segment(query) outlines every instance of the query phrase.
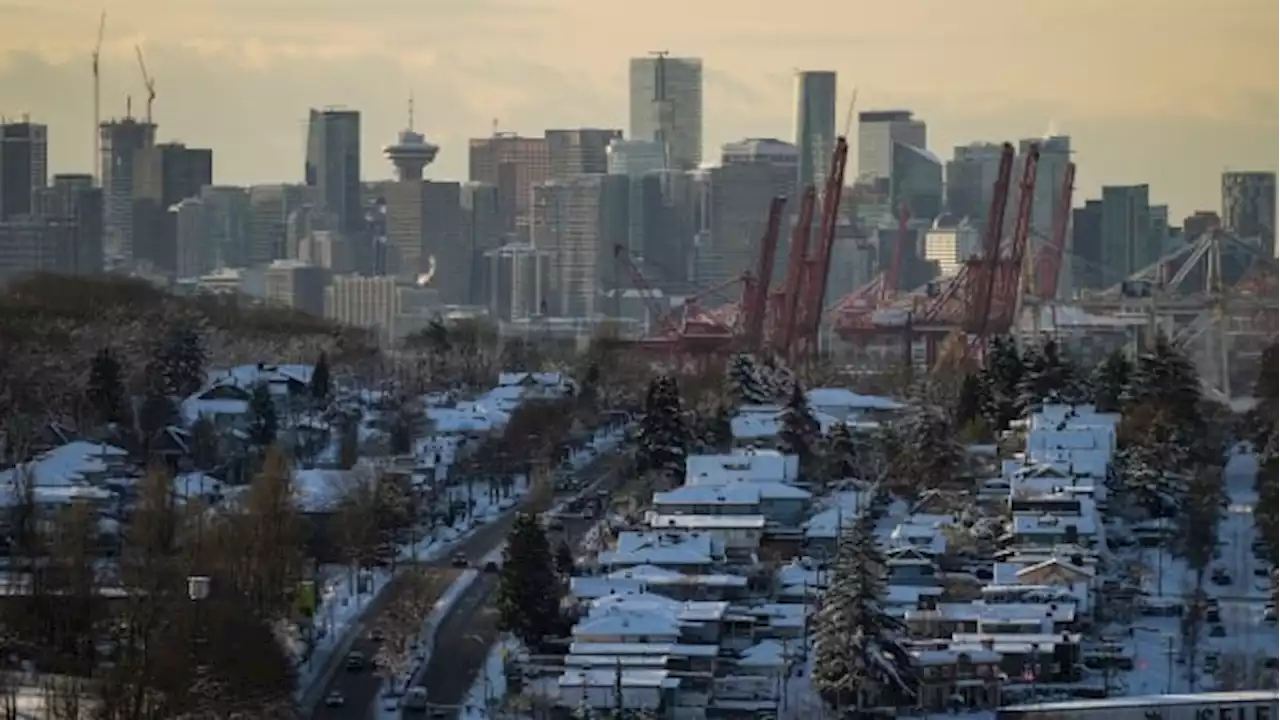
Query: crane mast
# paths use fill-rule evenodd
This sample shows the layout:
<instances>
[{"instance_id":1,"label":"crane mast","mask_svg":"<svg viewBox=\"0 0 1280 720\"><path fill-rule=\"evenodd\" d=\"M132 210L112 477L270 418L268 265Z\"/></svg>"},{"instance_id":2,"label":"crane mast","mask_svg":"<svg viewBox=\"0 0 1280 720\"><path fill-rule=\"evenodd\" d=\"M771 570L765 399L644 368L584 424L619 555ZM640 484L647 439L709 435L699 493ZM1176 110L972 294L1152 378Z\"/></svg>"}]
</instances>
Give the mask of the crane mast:
<instances>
[{"instance_id":1,"label":"crane mast","mask_svg":"<svg viewBox=\"0 0 1280 720\"><path fill-rule=\"evenodd\" d=\"M101 12L96 44L91 54L92 66L93 90L93 147L92 170L93 184L96 186L100 185L101 152L100 81L100 56L104 36L106 12Z\"/></svg>"}]
</instances>

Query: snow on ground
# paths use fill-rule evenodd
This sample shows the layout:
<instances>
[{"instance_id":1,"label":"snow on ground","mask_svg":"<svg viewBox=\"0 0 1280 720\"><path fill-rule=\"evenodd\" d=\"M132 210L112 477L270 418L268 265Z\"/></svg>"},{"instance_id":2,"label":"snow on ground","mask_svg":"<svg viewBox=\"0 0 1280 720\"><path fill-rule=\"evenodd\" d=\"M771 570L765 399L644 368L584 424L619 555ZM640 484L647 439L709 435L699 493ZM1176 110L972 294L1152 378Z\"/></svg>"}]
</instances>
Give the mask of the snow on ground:
<instances>
[{"instance_id":1,"label":"snow on ground","mask_svg":"<svg viewBox=\"0 0 1280 720\"><path fill-rule=\"evenodd\" d=\"M494 715L494 711L501 705L506 694L505 660L508 654L518 652L520 646L512 640L505 640L491 648L482 672L471 688L464 706L459 713L460 720L484 720Z\"/></svg>"},{"instance_id":2,"label":"snow on ground","mask_svg":"<svg viewBox=\"0 0 1280 720\"><path fill-rule=\"evenodd\" d=\"M315 644L310 654L299 666L298 690L300 697L318 679L334 649L342 644L347 635L358 623L364 611L390 579L390 574L382 569L357 575L343 571L335 572L317 585L317 609L314 619L317 636Z\"/></svg>"}]
</instances>

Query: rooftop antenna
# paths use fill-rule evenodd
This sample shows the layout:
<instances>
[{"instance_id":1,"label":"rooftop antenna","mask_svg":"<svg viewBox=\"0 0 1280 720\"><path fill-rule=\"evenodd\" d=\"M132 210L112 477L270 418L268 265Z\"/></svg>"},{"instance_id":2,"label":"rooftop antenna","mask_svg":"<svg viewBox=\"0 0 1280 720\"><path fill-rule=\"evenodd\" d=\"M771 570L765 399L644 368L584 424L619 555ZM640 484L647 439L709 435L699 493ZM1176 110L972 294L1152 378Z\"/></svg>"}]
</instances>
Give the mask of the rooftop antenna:
<instances>
[{"instance_id":1,"label":"rooftop antenna","mask_svg":"<svg viewBox=\"0 0 1280 720\"><path fill-rule=\"evenodd\" d=\"M126 119L132 119L131 109L132 107L132 99L131 95L126 95Z\"/></svg>"},{"instance_id":2,"label":"rooftop antenna","mask_svg":"<svg viewBox=\"0 0 1280 720\"><path fill-rule=\"evenodd\" d=\"M412 92L410 92L408 100L408 129L412 132L414 129L415 112L414 101L414 96Z\"/></svg>"},{"instance_id":3,"label":"rooftop antenna","mask_svg":"<svg viewBox=\"0 0 1280 720\"><path fill-rule=\"evenodd\" d=\"M96 44L91 54L93 83L93 148L92 169L93 184L96 186L100 184L101 149L100 84L100 56L104 35L106 14L104 9L101 14Z\"/></svg>"},{"instance_id":4,"label":"rooftop antenna","mask_svg":"<svg viewBox=\"0 0 1280 720\"><path fill-rule=\"evenodd\" d=\"M499 118L493 118L491 123L491 127L492 135L496 137L499 135Z\"/></svg>"}]
</instances>

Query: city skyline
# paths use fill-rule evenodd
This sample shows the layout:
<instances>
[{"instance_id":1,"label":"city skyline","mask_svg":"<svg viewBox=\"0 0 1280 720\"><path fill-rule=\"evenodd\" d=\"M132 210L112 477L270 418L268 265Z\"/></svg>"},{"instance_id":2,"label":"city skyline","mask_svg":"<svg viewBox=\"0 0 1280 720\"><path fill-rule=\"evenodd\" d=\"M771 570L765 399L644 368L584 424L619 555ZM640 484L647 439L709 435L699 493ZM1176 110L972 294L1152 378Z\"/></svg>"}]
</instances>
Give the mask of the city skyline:
<instances>
[{"instance_id":1,"label":"city skyline","mask_svg":"<svg viewBox=\"0 0 1280 720\"><path fill-rule=\"evenodd\" d=\"M122 116L127 93L140 109L144 93L132 45L142 43L158 87L155 115L160 138L215 149L215 183L301 182L308 109L339 104L362 112L362 172L370 180L392 177L393 169L379 152L406 123L405 101L412 91L418 98L417 128L442 149L428 177L466 180L467 138L489 135L495 116L501 129L539 137L545 128L583 126L627 129L627 60L657 49L704 60L704 158L715 158L720 144L751 136L791 140L795 68L839 72L839 125L855 84L861 110L908 108L929 125L930 149L946 159L954 145L1034 137L1050 130L1070 135L1080 170L1078 200L1097 196L1100 185L1150 184L1153 201L1168 202L1175 217L1217 207L1222 170L1275 170L1277 153L1277 82L1272 68L1276 6L1263 0L1102 3L1075 3L1071 8L1037 7L1001 0L942 5L908 0L885 10L793 2L785 16L756 0L739 3L734 12L697 11L662 0L610 27L608 9L560 0L476 0L415 5L385 0L351 9L337 2L292 0L260 6L241 1L162 4L140 0L117 0L109 6L103 57L103 117ZM0 115L27 113L50 126L50 172L90 172L92 114L88 58L101 9L64 0L15 0L0 6ZM858 32L813 31L812 14L829 17L817 27L859 27ZM1007 43L1002 49L978 40L984 33ZM1195 37L1195 51L1169 37Z\"/></svg>"}]
</instances>

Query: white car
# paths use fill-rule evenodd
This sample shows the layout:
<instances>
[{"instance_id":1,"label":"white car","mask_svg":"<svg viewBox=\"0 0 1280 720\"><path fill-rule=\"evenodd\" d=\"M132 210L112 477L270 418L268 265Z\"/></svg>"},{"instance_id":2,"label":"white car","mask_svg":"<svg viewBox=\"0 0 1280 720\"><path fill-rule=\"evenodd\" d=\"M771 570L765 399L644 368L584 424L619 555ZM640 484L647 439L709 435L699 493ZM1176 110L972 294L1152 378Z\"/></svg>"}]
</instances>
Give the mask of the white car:
<instances>
[{"instance_id":1,"label":"white car","mask_svg":"<svg viewBox=\"0 0 1280 720\"><path fill-rule=\"evenodd\" d=\"M328 707L340 707L345 705L345 699L342 693L337 690L333 690L325 697L325 705Z\"/></svg>"}]
</instances>

